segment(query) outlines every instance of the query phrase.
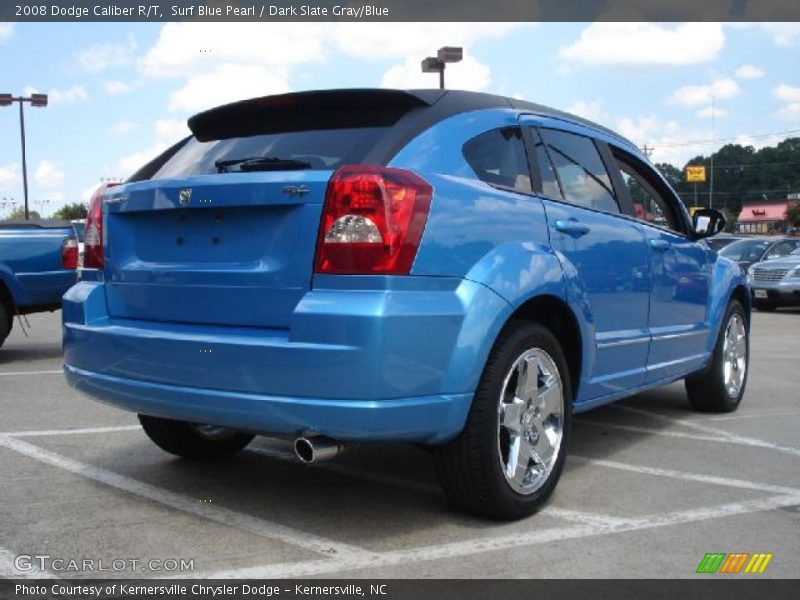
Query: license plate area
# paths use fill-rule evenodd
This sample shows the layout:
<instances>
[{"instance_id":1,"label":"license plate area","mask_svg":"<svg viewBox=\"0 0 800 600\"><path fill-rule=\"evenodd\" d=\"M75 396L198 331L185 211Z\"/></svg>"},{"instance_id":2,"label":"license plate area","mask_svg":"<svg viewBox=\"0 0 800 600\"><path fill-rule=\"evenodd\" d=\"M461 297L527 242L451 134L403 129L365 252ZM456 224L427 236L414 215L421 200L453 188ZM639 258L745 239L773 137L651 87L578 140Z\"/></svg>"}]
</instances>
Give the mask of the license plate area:
<instances>
[{"instance_id":1,"label":"license plate area","mask_svg":"<svg viewBox=\"0 0 800 600\"><path fill-rule=\"evenodd\" d=\"M760 299L764 299L768 298L768 294L767 290L759 289L755 289L754 292L754 297Z\"/></svg>"}]
</instances>

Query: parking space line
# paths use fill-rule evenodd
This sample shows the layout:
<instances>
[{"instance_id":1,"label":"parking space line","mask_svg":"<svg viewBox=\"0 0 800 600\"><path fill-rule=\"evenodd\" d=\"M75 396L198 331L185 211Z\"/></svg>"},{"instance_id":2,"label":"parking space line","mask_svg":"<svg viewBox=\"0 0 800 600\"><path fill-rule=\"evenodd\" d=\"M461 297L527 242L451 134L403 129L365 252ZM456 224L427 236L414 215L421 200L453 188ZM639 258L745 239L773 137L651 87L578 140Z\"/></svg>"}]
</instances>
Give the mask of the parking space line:
<instances>
[{"instance_id":1,"label":"parking space line","mask_svg":"<svg viewBox=\"0 0 800 600\"><path fill-rule=\"evenodd\" d=\"M800 416L800 411L780 411L772 412L766 411L761 413L747 414L737 414L721 416L700 418L691 420L696 422L715 421L736 420L743 419L758 418L780 416Z\"/></svg>"},{"instance_id":2,"label":"parking space line","mask_svg":"<svg viewBox=\"0 0 800 600\"><path fill-rule=\"evenodd\" d=\"M728 442L746 446L757 447L776 451L796 456L800 456L800 449L791 447L784 446L753 437L735 434L719 428L701 424L695 421L678 419L671 417L652 411L621 405L611 405L618 409L649 417L664 422L680 425L706 433L716 435L725 438Z\"/></svg>"},{"instance_id":3,"label":"parking space line","mask_svg":"<svg viewBox=\"0 0 800 600\"><path fill-rule=\"evenodd\" d=\"M9 432L0 432L0 436L17 437L38 437L85 434L106 433L141 430L141 426L136 425L130 426L112 426L88 428L41 430L13 431Z\"/></svg>"},{"instance_id":4,"label":"parking space line","mask_svg":"<svg viewBox=\"0 0 800 600\"><path fill-rule=\"evenodd\" d=\"M263 519L228 509L200 502L196 499L174 492L92 465L75 460L13 437L0 436L0 445L33 459L107 485L117 489L193 515L264 537L280 541L331 557L356 557L363 558L371 556L370 552L361 548L322 537Z\"/></svg>"},{"instance_id":5,"label":"parking space line","mask_svg":"<svg viewBox=\"0 0 800 600\"><path fill-rule=\"evenodd\" d=\"M651 467L601 459L596 459L570 454L567 460L573 460L597 466L642 474L691 481L701 483L788 495L800 494L800 488L795 488L724 477L667 469Z\"/></svg>"},{"instance_id":6,"label":"parking space line","mask_svg":"<svg viewBox=\"0 0 800 600\"><path fill-rule=\"evenodd\" d=\"M5 548L0 547L0 579L30 579L53 578L53 575L47 571L41 569L33 563L30 570L21 570L16 567L15 560L18 555L13 553Z\"/></svg>"},{"instance_id":7,"label":"parking space line","mask_svg":"<svg viewBox=\"0 0 800 600\"><path fill-rule=\"evenodd\" d=\"M764 498L647 516L615 524L578 525L569 527L559 527L480 539L473 539L439 545L426 546L380 553L368 558L347 558L340 561L324 561L316 560L274 564L204 573L193 573L192 577L215 578L262 578L307 577L320 574L403 565L420 562L463 557L489 552L609 534L635 532L714 519L767 511L800 504L800 495L792 494Z\"/></svg>"},{"instance_id":8,"label":"parking space line","mask_svg":"<svg viewBox=\"0 0 800 600\"><path fill-rule=\"evenodd\" d=\"M429 494L442 495L442 489L437 485L384 474L359 467L333 462L322 462L304 466L308 468L314 468L383 485ZM627 522L627 519L621 519L610 515L580 511L556 507L551 505L539 510L538 515L547 515L569 521L590 524L603 524ZM292 453L274 448L261 446L247 450L272 458L297 464L297 460Z\"/></svg>"},{"instance_id":9,"label":"parking space line","mask_svg":"<svg viewBox=\"0 0 800 600\"><path fill-rule=\"evenodd\" d=\"M668 430L660 430L644 427L603 422L580 418L576 423L589 425L595 427L604 427L619 430L650 435L657 435L661 436L712 442L731 443L730 439L720 436L711 436Z\"/></svg>"},{"instance_id":10,"label":"parking space line","mask_svg":"<svg viewBox=\"0 0 800 600\"><path fill-rule=\"evenodd\" d=\"M5 376L15 376L38 375L59 374L63 374L63 370L60 369L56 370L51 370L29 371L7 372L0 372L0 377Z\"/></svg>"}]
</instances>

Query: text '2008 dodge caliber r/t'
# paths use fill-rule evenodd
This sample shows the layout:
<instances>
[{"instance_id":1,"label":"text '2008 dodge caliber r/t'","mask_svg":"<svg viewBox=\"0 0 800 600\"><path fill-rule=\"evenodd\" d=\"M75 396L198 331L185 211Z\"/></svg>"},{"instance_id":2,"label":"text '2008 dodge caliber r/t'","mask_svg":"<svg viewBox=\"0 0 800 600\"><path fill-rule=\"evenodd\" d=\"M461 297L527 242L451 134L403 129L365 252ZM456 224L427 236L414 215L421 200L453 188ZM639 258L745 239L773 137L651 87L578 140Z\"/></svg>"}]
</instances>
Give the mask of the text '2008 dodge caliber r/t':
<instances>
[{"instance_id":1,"label":"text '2008 dodge caliber r/t'","mask_svg":"<svg viewBox=\"0 0 800 600\"><path fill-rule=\"evenodd\" d=\"M572 414L683 378L691 405L703 411L735 411L745 390L749 348L750 294L740 268L699 241L719 231L725 220L714 210L699 211L693 222L673 191L630 142L595 124L534 104L490 95L447 91L344 90L300 93L246 100L204 112L188 120L193 134L150 162L123 184L96 195L87 222L84 277L64 299L65 371L71 385L96 399L138 413L145 432L159 447L183 457L208 458L234 454L259 433L293 437L298 457L307 461L334 454L347 442L412 442L430 445L447 496L462 509L502 519L531 514L553 491L565 462Z\"/></svg>"}]
</instances>

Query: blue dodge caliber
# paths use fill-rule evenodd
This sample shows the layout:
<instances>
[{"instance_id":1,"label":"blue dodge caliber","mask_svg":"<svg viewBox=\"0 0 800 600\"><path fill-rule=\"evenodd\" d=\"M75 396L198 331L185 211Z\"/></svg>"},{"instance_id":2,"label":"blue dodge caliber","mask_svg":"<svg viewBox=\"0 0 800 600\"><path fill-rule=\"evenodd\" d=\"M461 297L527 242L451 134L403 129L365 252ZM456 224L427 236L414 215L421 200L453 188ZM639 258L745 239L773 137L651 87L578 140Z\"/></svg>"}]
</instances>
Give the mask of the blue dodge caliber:
<instances>
[{"instance_id":1,"label":"blue dodge caliber","mask_svg":"<svg viewBox=\"0 0 800 600\"><path fill-rule=\"evenodd\" d=\"M137 413L146 434L165 451L192 459L215 459L241 451L258 433L292 437L298 457L306 462L334 457L350 442L412 442L430 445L444 490L455 505L474 513L512 520L533 513L553 491L565 464L572 414L684 378L689 402L700 411L733 412L742 400L748 373L750 294L740 268L698 242L722 229L725 219L715 210L698 211L693 221L671 188L631 142L602 127L544 106L497 96L453 91L333 90L256 98L215 108L190 118L191 135L148 163L123 184L97 193L89 209L82 280L67 293L63 302L65 371L71 386L98 400Z\"/></svg>"}]
</instances>

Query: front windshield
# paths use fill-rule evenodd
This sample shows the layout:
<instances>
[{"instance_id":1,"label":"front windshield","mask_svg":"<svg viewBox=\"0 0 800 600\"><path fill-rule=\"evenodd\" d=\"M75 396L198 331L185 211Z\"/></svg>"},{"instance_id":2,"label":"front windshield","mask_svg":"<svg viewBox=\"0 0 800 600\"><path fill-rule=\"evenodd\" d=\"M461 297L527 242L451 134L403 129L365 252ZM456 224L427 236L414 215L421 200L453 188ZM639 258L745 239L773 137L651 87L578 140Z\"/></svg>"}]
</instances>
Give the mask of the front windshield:
<instances>
[{"instance_id":1,"label":"front windshield","mask_svg":"<svg viewBox=\"0 0 800 600\"><path fill-rule=\"evenodd\" d=\"M759 261L771 243L766 240L749 240L739 240L723 248L719 253L722 256L737 261Z\"/></svg>"}]
</instances>

